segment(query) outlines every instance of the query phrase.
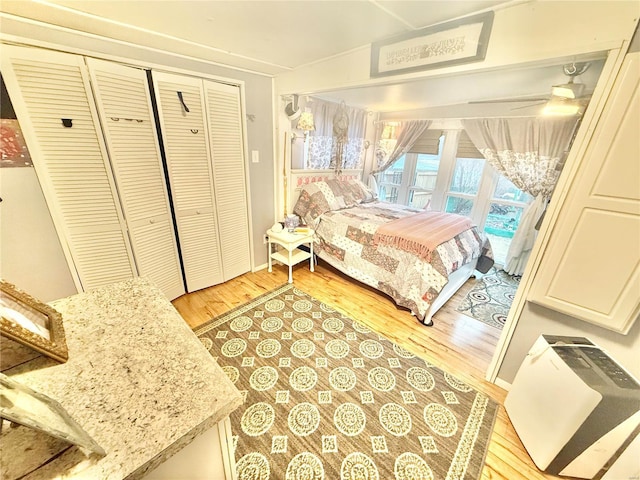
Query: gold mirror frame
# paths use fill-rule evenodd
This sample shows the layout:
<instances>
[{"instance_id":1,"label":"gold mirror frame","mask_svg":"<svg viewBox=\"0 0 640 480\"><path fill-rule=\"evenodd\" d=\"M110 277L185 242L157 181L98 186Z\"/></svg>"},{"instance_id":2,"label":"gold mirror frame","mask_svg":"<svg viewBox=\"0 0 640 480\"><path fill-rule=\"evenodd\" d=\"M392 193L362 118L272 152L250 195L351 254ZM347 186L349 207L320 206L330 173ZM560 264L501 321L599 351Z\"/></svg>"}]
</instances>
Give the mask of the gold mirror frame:
<instances>
[{"instance_id":1,"label":"gold mirror frame","mask_svg":"<svg viewBox=\"0 0 640 480\"><path fill-rule=\"evenodd\" d=\"M28 294L20 290L10 283L0 279L0 333L6 337L60 362L67 362L68 354L61 314L50 306L37 300Z\"/></svg>"}]
</instances>

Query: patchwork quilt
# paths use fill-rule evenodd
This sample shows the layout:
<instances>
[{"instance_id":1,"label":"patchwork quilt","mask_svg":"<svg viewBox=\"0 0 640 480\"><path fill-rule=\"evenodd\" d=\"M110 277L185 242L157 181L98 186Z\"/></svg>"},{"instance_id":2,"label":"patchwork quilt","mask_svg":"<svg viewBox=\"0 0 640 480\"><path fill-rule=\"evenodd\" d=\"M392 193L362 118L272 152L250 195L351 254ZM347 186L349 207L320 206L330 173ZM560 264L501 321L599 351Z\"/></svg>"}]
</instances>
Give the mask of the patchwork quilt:
<instances>
[{"instance_id":1,"label":"patchwork quilt","mask_svg":"<svg viewBox=\"0 0 640 480\"><path fill-rule=\"evenodd\" d=\"M374 246L373 237L377 228L382 224L401 217L417 213L418 211L397 205L376 202L325 213L316 228L317 242L314 246L315 252L323 259L346 274L391 296L397 304L410 309L422 320L431 304L446 284L450 274L462 266L482 256L492 258L491 245L482 239L474 227L439 245L433 253L430 263L421 259L415 254L387 245Z\"/></svg>"},{"instance_id":2,"label":"patchwork quilt","mask_svg":"<svg viewBox=\"0 0 640 480\"><path fill-rule=\"evenodd\" d=\"M314 251L321 258L347 275L392 297L397 304L409 309L423 320L433 302L447 283L449 275L464 265L477 260L479 271L487 271L493 264L491 246L487 239L482 237L474 226L443 242L432 252L430 261L424 260L414 253L388 245L374 243L374 236L380 225L424 211L400 205L374 201L370 191L360 182L348 182L330 181L316 183L305 186L294 209L316 232Z\"/></svg>"}]
</instances>

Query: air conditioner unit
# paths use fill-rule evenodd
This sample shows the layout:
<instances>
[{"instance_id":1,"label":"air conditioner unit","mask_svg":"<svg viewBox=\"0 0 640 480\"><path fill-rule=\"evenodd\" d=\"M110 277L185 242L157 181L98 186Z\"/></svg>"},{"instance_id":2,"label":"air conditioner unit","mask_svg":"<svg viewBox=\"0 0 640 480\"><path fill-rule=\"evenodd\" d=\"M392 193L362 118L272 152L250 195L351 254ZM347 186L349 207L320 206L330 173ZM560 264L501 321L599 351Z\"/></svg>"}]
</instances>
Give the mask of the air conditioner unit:
<instances>
[{"instance_id":1,"label":"air conditioner unit","mask_svg":"<svg viewBox=\"0 0 640 480\"><path fill-rule=\"evenodd\" d=\"M640 479L640 383L605 352L586 338L542 335L534 344L520 368L505 401L505 408L516 431L537 467L550 474L592 479L597 476L605 480Z\"/></svg>"}]
</instances>

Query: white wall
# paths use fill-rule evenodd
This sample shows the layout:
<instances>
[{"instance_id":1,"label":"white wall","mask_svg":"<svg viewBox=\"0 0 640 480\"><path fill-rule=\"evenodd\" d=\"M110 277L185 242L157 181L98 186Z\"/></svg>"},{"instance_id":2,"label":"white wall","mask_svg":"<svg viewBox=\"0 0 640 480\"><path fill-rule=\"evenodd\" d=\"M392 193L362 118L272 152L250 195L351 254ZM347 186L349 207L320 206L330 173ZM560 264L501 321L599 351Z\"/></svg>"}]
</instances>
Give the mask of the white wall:
<instances>
[{"instance_id":1,"label":"white wall","mask_svg":"<svg viewBox=\"0 0 640 480\"><path fill-rule=\"evenodd\" d=\"M42 193L35 171L33 167L15 167L13 168L0 168L0 195L3 200L0 204L0 277L42 301L47 302L77 293L61 246Z\"/></svg>"}]
</instances>

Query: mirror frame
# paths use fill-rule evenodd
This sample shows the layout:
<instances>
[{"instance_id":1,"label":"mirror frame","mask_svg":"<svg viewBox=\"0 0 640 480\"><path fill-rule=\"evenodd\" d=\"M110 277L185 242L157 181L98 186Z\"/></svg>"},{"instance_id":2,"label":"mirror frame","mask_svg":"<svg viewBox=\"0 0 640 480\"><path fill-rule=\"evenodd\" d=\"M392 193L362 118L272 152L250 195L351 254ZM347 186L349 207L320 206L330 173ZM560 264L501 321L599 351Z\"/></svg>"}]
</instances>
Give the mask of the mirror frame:
<instances>
[{"instance_id":1,"label":"mirror frame","mask_svg":"<svg viewBox=\"0 0 640 480\"><path fill-rule=\"evenodd\" d=\"M94 440L69 414L60 403L50 397L14 380L0 373L0 417L17 424L37 430L72 444L77 445L102 456L106 455L105 450L99 445Z\"/></svg>"},{"instance_id":2,"label":"mirror frame","mask_svg":"<svg viewBox=\"0 0 640 480\"><path fill-rule=\"evenodd\" d=\"M37 315L46 317L46 328L49 333L49 339L23 327L0 312L0 333L4 336L62 363L68 361L68 352L61 314L49 305L39 301L27 293L20 290L10 283L0 279L0 295L9 297L24 308L24 312L32 312L33 319L23 314L27 321L34 321Z\"/></svg>"}]
</instances>

